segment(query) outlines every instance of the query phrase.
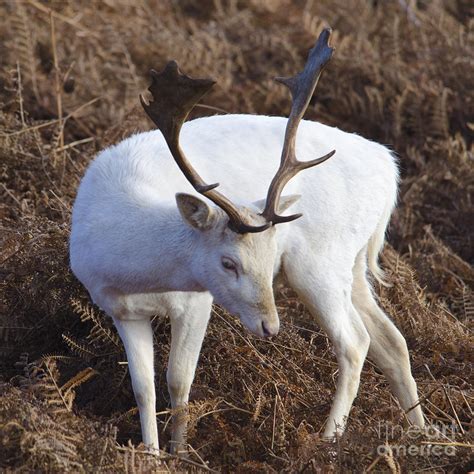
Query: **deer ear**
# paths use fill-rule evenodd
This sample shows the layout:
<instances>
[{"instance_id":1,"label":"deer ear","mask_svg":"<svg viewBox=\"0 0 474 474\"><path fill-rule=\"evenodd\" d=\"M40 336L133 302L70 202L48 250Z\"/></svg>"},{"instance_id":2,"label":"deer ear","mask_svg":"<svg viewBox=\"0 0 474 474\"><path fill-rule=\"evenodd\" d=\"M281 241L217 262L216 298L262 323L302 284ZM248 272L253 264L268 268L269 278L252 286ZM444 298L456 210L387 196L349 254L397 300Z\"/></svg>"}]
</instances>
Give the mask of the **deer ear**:
<instances>
[{"instance_id":1,"label":"deer ear","mask_svg":"<svg viewBox=\"0 0 474 474\"><path fill-rule=\"evenodd\" d=\"M211 207L207 205L204 201L193 195L182 193L178 193L175 195L178 208L183 219L186 223L194 228L201 230L206 230L212 227L213 220L212 218L214 213Z\"/></svg>"},{"instance_id":2,"label":"deer ear","mask_svg":"<svg viewBox=\"0 0 474 474\"><path fill-rule=\"evenodd\" d=\"M280 214L284 212L300 199L301 195L297 194L291 194L293 195L281 196L280 198L279 207L277 212ZM260 212L264 209L266 203L266 199L262 199L264 200L255 201L253 204Z\"/></svg>"}]
</instances>

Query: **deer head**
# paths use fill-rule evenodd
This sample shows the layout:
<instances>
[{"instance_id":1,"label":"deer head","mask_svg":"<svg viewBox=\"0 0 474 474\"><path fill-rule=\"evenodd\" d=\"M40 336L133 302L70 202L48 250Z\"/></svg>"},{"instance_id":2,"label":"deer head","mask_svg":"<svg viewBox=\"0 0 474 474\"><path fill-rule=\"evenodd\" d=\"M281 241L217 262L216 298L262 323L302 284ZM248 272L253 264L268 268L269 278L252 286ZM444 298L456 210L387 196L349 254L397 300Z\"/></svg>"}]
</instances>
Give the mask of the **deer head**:
<instances>
[{"instance_id":1,"label":"deer head","mask_svg":"<svg viewBox=\"0 0 474 474\"><path fill-rule=\"evenodd\" d=\"M210 291L217 303L223 306L230 312L239 316L243 324L251 331L260 336L273 336L279 331L279 321L273 296L272 283L277 253L274 225L298 219L301 213L282 217L281 213L297 200L296 196L281 197L282 191L287 182L299 172L322 163L335 154L334 150L320 158L305 162L298 161L295 152L296 135L299 124L307 108L323 68L331 57L333 49L328 46L330 30L325 29L310 52L304 70L292 78L275 79L289 88L292 96L292 106L286 129L280 166L270 185L263 206L258 203L250 208L234 204L217 190L218 183L206 184L188 160L180 146L179 135L182 126L193 107L208 92L215 82L208 79L193 79L181 73L175 61L170 62L161 73L151 70L152 83L149 89L154 99L148 105L141 95L141 102L147 114L161 131L178 166L197 192L213 202L215 207L196 196L180 193L176 195L177 206L184 221L195 231L196 243L195 258L191 264L192 270L203 287Z\"/></svg>"}]
</instances>

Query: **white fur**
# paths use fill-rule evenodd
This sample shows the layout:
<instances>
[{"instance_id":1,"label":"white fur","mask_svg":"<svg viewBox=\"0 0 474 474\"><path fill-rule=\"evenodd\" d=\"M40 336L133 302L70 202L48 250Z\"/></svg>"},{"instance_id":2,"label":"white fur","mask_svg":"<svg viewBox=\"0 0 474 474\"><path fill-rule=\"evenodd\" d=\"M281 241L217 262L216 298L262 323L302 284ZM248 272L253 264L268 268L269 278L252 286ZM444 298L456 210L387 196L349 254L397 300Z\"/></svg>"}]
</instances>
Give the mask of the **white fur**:
<instances>
[{"instance_id":1,"label":"white fur","mask_svg":"<svg viewBox=\"0 0 474 474\"><path fill-rule=\"evenodd\" d=\"M398 173L394 157L385 147L356 135L310 121L302 121L298 130L296 151L299 161L311 160L336 148L336 155L323 164L300 173L285 187L284 194L298 194L302 197L294 204L294 195L282 200L282 208L291 205L292 212L303 212L303 217L291 223L278 225L262 233L239 235L227 229L225 214L195 192L175 164L160 131L141 133L103 151L91 164L81 183L74 207L70 248L72 270L86 287L95 303L113 317L126 349L133 386L141 417L143 440L150 447L158 449L153 371L153 353L150 317L157 313L170 315L172 327L172 345L168 371L168 384L173 408L185 408L213 300L238 316L246 327L259 336L277 334L279 325L272 289L272 280L280 269L333 342L339 365L339 378L334 402L324 433L329 437L342 430L358 388L361 369L367 352L385 373L405 411L417 403L417 395L404 339L375 302L367 276L367 263L374 276L381 277L376 258L383 244L385 230L396 200ZM181 132L181 145L187 157L207 183L220 182L219 190L237 204L256 223L261 219L256 212L278 167L286 123L285 118L245 115L228 115L199 119L186 123ZM185 442L185 420L176 414L172 437L175 447ZM417 425L424 425L420 406L408 412L408 418ZM238 273L223 267L222 257L235 261ZM199 196L199 200L175 196L177 192Z\"/></svg>"}]
</instances>

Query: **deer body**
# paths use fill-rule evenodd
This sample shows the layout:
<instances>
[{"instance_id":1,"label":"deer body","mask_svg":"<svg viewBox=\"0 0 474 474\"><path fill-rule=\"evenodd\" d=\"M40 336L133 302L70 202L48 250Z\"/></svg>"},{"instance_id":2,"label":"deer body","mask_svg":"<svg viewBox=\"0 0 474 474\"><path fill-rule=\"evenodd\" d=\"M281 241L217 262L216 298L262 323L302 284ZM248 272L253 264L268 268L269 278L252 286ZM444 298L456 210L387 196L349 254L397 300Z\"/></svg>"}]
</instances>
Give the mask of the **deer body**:
<instances>
[{"instance_id":1,"label":"deer body","mask_svg":"<svg viewBox=\"0 0 474 474\"><path fill-rule=\"evenodd\" d=\"M125 347L136 401L139 409L144 444L158 450L153 363L153 337L150 319L156 313L170 315L172 338L167 378L172 407L182 409L173 416L172 449L183 448L187 418L183 416L213 300L241 319L246 328L261 338L276 335L280 327L271 284L276 274L281 270L334 344L339 370L337 390L324 434L331 437L342 430L358 388L362 366L367 354L382 368L410 421L423 427L423 416L417 398L405 340L376 303L367 276L367 267L380 280L377 258L396 198L398 173L392 155L382 146L331 127L301 121L323 69L334 53L328 42L331 32L326 28L311 49L304 69L294 77L277 79L291 90L292 106L288 120L276 117L233 115L199 119L182 126L193 107L215 82L208 79L194 79L181 73L176 62L170 62L160 74L152 70L151 101L140 98L145 111L161 131L136 135L101 153L92 164L82 181L74 207L70 251L73 271L88 289L94 301L112 316ZM301 220L302 214L282 215L291 205L306 215ZM337 157L316 169L334 154L333 146L337 147ZM281 193L287 184L287 192L297 193L282 198Z\"/></svg>"},{"instance_id":2,"label":"deer body","mask_svg":"<svg viewBox=\"0 0 474 474\"><path fill-rule=\"evenodd\" d=\"M383 244L386 227L396 200L398 173L394 158L385 147L356 135L310 121L303 121L298 131L296 150L300 160L310 160L334 146L338 152L327 163L298 175L288 184L285 192L302 196L291 208L304 214L302 218L290 224L273 227L259 234L246 234L224 243L227 231L218 227L226 215L212 205L217 232L193 227L181 214L174 197L177 191L198 195L173 162L161 132L155 131L135 135L102 152L90 166L81 184L74 207L71 241L71 263L74 272L89 291L95 303L112 316L126 347L130 371L141 417L144 443L158 448L154 403L153 353L150 317L158 313L170 315L172 325L172 346L168 371L168 382L173 407L186 405L213 299L241 318L243 324L262 337L261 317L272 335L278 331L278 320L271 290L272 279L281 270L334 343L340 369L338 388L325 433L328 437L343 428L358 386L361 368L367 352L386 374L403 408L408 409L417 402L416 386L411 376L405 340L375 302L367 277L367 264L378 277L377 255ZM194 120L183 125L180 144L200 174L211 182L220 181L223 192L241 206L257 210L278 165L287 120L283 118L245 115L227 115ZM250 283L229 300L219 286L225 286L226 269L212 268L215 249L222 254L237 252L236 257L251 276ZM183 442L184 420L176 420L172 439L177 443ZM424 422L418 406L407 415L416 425ZM260 307L260 316L245 309L254 302ZM226 244L231 250L221 250Z\"/></svg>"},{"instance_id":3,"label":"deer body","mask_svg":"<svg viewBox=\"0 0 474 474\"><path fill-rule=\"evenodd\" d=\"M73 233L72 244L75 252L72 256L76 274L95 289L111 286L128 294L170 291L203 291L207 288L192 278L194 266L200 267L199 258L192 250L194 233L183 221L176 206L175 195L177 191L198 195L173 163L165 142L159 130L133 136L101 153L92 164L82 182L74 209L74 228L80 221L82 226L80 234ZM304 159L316 156L334 143L338 144L337 158L318 168L296 176L286 188L290 194L301 194L301 199L292 207L306 216L291 225L276 228L278 251L275 261L275 271L279 270L282 254L301 245L314 247L312 251L327 254L330 247L337 247L338 259L345 259L345 253L356 254L368 241L382 218L390 214L395 202L397 189L397 171L393 158L384 146L318 123L304 121L300 126L297 145L298 154ZM202 175L213 181L220 181L222 190L235 201L250 208L262 199L278 164L286 122L285 118L244 115L226 115L195 120L185 124L181 136L182 145ZM343 255L340 250L342 244L348 249Z\"/></svg>"}]
</instances>

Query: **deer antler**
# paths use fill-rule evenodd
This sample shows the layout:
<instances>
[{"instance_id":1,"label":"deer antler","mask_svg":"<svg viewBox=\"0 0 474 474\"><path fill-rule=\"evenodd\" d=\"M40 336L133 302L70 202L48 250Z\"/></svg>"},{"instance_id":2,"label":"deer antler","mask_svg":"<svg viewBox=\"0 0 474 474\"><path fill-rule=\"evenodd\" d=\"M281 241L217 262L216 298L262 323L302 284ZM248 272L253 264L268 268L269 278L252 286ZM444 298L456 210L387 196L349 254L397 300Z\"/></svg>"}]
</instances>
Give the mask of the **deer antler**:
<instances>
[{"instance_id":1,"label":"deer antler","mask_svg":"<svg viewBox=\"0 0 474 474\"><path fill-rule=\"evenodd\" d=\"M238 208L229 199L214 189L220 184L206 184L184 155L179 143L179 133L184 122L195 105L211 88L216 82L208 79L193 79L181 73L176 62L171 60L161 73L151 70L152 83L149 89L154 99L148 105L140 94L140 100L147 114L161 131L176 162L187 179L192 185L196 191L213 201L218 206L225 211L229 218L229 227L237 233L260 232L270 227L272 222L259 226L253 226L246 223Z\"/></svg>"},{"instance_id":2,"label":"deer antler","mask_svg":"<svg viewBox=\"0 0 474 474\"><path fill-rule=\"evenodd\" d=\"M238 208L227 198L214 189L220 184L206 184L184 155L179 143L179 133L184 122L195 105L214 85L215 81L207 79L193 79L181 73L175 61L170 61L162 72L151 71L152 83L149 89L154 99L147 105L142 95L140 97L141 103L148 115L161 131L178 166L196 191L208 198L225 211L229 218L229 227L237 233L260 232L275 224L292 221L302 216L302 213L283 217L277 214L281 193L288 181L300 171L322 163L335 154L335 150L319 158L305 162L298 161L295 153L296 135L299 124L309 104L323 68L331 58L334 49L327 44L332 30L328 28L321 33L315 46L310 51L306 65L302 72L290 78L277 78L275 79L288 87L292 95L292 106L286 129L280 166L271 183L267 195L265 208L261 214L268 222L260 226L254 226L247 224Z\"/></svg>"},{"instance_id":3,"label":"deer antler","mask_svg":"<svg viewBox=\"0 0 474 474\"><path fill-rule=\"evenodd\" d=\"M319 158L305 162L298 161L295 152L296 135L299 124L309 104L323 68L331 58L333 50L328 44L331 31L328 27L320 35L315 46L310 51L307 62L302 72L290 78L276 78L276 80L289 88L292 95L292 106L286 129L280 166L270 185L267 196L265 208L261 215L274 225L280 223L292 221L302 216L302 214L296 214L288 216L276 215L282 190L289 180L302 170L321 164L335 154L335 150Z\"/></svg>"}]
</instances>

